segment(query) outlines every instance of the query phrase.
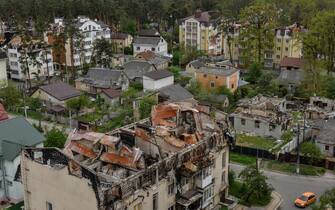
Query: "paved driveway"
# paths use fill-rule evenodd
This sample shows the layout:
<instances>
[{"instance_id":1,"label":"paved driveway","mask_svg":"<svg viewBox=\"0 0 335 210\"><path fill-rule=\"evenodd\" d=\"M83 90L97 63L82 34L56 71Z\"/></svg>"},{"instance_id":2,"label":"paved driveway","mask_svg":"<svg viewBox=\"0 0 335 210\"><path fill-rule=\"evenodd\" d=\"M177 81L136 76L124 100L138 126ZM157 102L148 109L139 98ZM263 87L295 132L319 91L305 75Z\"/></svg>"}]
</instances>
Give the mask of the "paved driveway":
<instances>
[{"instance_id":1,"label":"paved driveway","mask_svg":"<svg viewBox=\"0 0 335 210\"><path fill-rule=\"evenodd\" d=\"M283 199L283 202L280 209L287 210L294 210L299 209L294 206L293 202L295 198L303 192L308 191L315 192L318 196L322 195L325 190L335 187L335 179L334 175L326 175L322 177L311 177L291 175L267 171L264 171L264 174L268 177L268 181L274 188L278 193L280 193ZM244 167L244 166L234 164L230 164L230 168L238 174Z\"/></svg>"}]
</instances>

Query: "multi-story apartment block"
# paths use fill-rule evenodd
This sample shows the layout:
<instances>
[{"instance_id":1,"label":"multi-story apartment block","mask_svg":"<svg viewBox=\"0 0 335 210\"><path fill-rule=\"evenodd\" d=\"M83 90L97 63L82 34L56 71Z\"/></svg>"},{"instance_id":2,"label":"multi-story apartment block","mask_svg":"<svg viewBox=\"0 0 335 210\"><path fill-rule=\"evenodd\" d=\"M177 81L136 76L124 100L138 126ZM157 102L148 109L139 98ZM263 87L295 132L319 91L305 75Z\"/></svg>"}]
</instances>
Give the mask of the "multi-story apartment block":
<instances>
[{"instance_id":1,"label":"multi-story apartment block","mask_svg":"<svg viewBox=\"0 0 335 210\"><path fill-rule=\"evenodd\" d=\"M226 139L227 123L223 122L219 124L210 117L210 111L208 107L193 105L186 103L177 103L171 104L165 103L153 107L152 117L115 130L107 134L89 132L85 133L75 132L71 134L63 151L54 148L36 149L25 149L22 154L21 167L21 176L25 191L24 205L26 210L40 209L93 210L113 209L118 210L132 209L139 210L154 210L219 209L221 204L227 198L229 149Z\"/></svg>"},{"instance_id":2,"label":"multi-story apartment block","mask_svg":"<svg viewBox=\"0 0 335 210\"><path fill-rule=\"evenodd\" d=\"M264 66L271 68L280 68L280 64L283 59L287 57L297 58L301 58L303 54L303 48L302 43L299 38L300 34L306 32L305 28L297 24L293 24L293 25L281 28L279 28L274 31L275 35L274 40L274 48L266 50L264 57ZM239 43L239 38L240 28L243 27L241 24L234 24L231 30L231 34L224 34L224 54L226 58L232 57L233 63L238 66L242 66L245 64L241 55L241 53L243 50L242 46Z\"/></svg>"},{"instance_id":3,"label":"multi-story apartment block","mask_svg":"<svg viewBox=\"0 0 335 210\"><path fill-rule=\"evenodd\" d=\"M194 15L183 19L180 21L179 30L179 40L180 44L186 48L195 48L211 55L218 55L222 54L223 49L222 45L223 43L222 39L222 35L219 31L216 26L216 13L212 12L204 12L197 10Z\"/></svg>"},{"instance_id":4,"label":"multi-story apartment block","mask_svg":"<svg viewBox=\"0 0 335 210\"><path fill-rule=\"evenodd\" d=\"M7 54L9 62L10 76L12 79L21 80L35 79L37 77L53 77L54 73L52 54L52 49L44 43L37 40L33 40L28 42L24 42L20 36L16 36L9 42Z\"/></svg>"},{"instance_id":5,"label":"multi-story apartment block","mask_svg":"<svg viewBox=\"0 0 335 210\"><path fill-rule=\"evenodd\" d=\"M101 21L93 20L83 16L79 16L79 17L75 19L73 25L77 31L75 37L69 37L64 44L65 53L58 57L64 58L60 60L60 65L75 66L80 66L86 63L90 63L92 56L94 44L96 40L104 38L110 41L111 35L111 31L109 27ZM48 40L48 43L53 44L55 40L55 35L60 33L64 30L65 24L66 24L62 18L56 18L53 24L51 24L50 29L46 34L46 40Z\"/></svg>"}]
</instances>

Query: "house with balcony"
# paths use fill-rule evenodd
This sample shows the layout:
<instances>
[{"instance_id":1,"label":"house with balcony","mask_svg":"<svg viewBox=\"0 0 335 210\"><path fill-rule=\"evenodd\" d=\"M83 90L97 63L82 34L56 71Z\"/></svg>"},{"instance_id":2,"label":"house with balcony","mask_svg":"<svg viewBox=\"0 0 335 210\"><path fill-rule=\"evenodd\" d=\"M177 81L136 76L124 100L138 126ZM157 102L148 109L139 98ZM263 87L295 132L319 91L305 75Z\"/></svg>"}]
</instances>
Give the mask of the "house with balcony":
<instances>
[{"instance_id":1,"label":"house with balcony","mask_svg":"<svg viewBox=\"0 0 335 210\"><path fill-rule=\"evenodd\" d=\"M179 23L179 42L183 47L188 48L194 48L202 51L210 55L221 55L223 52L223 42L222 35L219 31L217 27L217 21L219 17L218 13L214 12L197 10L193 15L180 20Z\"/></svg>"},{"instance_id":2,"label":"house with balcony","mask_svg":"<svg viewBox=\"0 0 335 210\"><path fill-rule=\"evenodd\" d=\"M45 43L37 40L31 40L26 43L20 36L16 36L8 43L7 56L8 56L9 72L10 78L23 81L26 80L30 80L40 78L45 78L52 77L54 74L53 60L52 53L52 48Z\"/></svg>"},{"instance_id":3,"label":"house with balcony","mask_svg":"<svg viewBox=\"0 0 335 210\"><path fill-rule=\"evenodd\" d=\"M169 56L168 51L168 45L164 38L159 34L159 32L153 29L149 29L151 30L144 30L140 31L138 35L134 38L133 47L134 56L135 56L139 53L149 51L151 51L160 55L165 56Z\"/></svg>"}]
</instances>

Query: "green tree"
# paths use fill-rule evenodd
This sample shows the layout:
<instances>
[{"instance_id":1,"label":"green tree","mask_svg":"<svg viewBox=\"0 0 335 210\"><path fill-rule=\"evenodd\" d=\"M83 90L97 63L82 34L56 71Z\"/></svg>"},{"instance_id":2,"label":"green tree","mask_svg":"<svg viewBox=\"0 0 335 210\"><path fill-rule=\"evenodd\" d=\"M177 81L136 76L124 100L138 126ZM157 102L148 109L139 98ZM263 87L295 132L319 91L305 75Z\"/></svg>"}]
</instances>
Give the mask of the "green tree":
<instances>
[{"instance_id":1,"label":"green tree","mask_svg":"<svg viewBox=\"0 0 335 210\"><path fill-rule=\"evenodd\" d=\"M320 199L319 203L312 207L313 210L327 210L328 208L333 209L335 208L335 188L334 188L327 190L320 198Z\"/></svg>"},{"instance_id":2,"label":"green tree","mask_svg":"<svg viewBox=\"0 0 335 210\"><path fill-rule=\"evenodd\" d=\"M315 143L311 142L305 142L300 146L301 154L303 155L311 158L311 162L317 162L322 156L320 149Z\"/></svg>"},{"instance_id":3,"label":"green tree","mask_svg":"<svg viewBox=\"0 0 335 210\"><path fill-rule=\"evenodd\" d=\"M22 98L22 96L20 92L18 91L16 87L10 84L8 87L1 89L0 90L0 100L3 102L7 109L11 109L19 105L20 103L20 98Z\"/></svg>"},{"instance_id":4,"label":"green tree","mask_svg":"<svg viewBox=\"0 0 335 210\"><path fill-rule=\"evenodd\" d=\"M258 63L253 63L250 67L247 73L246 77L246 81L247 81L253 84L257 83L260 78L262 75L262 66Z\"/></svg>"},{"instance_id":5,"label":"green tree","mask_svg":"<svg viewBox=\"0 0 335 210\"><path fill-rule=\"evenodd\" d=\"M133 36L136 34L136 21L134 19L126 18L122 18L121 23L121 28L122 32L124 32L128 33Z\"/></svg>"},{"instance_id":6,"label":"green tree","mask_svg":"<svg viewBox=\"0 0 335 210\"><path fill-rule=\"evenodd\" d=\"M239 176L243 182L243 186L244 192L242 197L242 201L246 203L250 203L262 205L266 205L271 199L271 197L272 187L266 182L267 178L253 166L250 166L246 168L239 174Z\"/></svg>"},{"instance_id":7,"label":"green tree","mask_svg":"<svg viewBox=\"0 0 335 210\"><path fill-rule=\"evenodd\" d=\"M151 113L152 106L156 105L157 103L157 101L152 97L146 97L142 99L139 104L139 109L141 117L141 119L143 119L149 117L150 117Z\"/></svg>"},{"instance_id":8,"label":"green tree","mask_svg":"<svg viewBox=\"0 0 335 210\"><path fill-rule=\"evenodd\" d=\"M265 56L265 50L273 50L274 40L274 30L277 25L279 14L277 9L274 5L265 3L257 3L245 8L241 11L240 18L240 22L246 27L242 27L239 38L240 39L240 43L243 48L242 55L245 59L245 63L247 66L250 62L256 62L262 64Z\"/></svg>"},{"instance_id":9,"label":"green tree","mask_svg":"<svg viewBox=\"0 0 335 210\"><path fill-rule=\"evenodd\" d=\"M92 59L92 63L99 67L110 68L112 63L113 53L113 44L109 41L105 39L97 39L94 44Z\"/></svg>"},{"instance_id":10,"label":"green tree","mask_svg":"<svg viewBox=\"0 0 335 210\"><path fill-rule=\"evenodd\" d=\"M75 111L76 115L78 116L81 109L88 106L89 104L89 100L87 96L83 95L80 96L80 97L68 100L66 103L67 110L68 109L74 111Z\"/></svg>"},{"instance_id":11,"label":"green tree","mask_svg":"<svg viewBox=\"0 0 335 210\"><path fill-rule=\"evenodd\" d=\"M64 133L56 128L52 128L51 130L46 133L46 141L44 143L44 147L52 147L63 148L67 138Z\"/></svg>"}]
</instances>

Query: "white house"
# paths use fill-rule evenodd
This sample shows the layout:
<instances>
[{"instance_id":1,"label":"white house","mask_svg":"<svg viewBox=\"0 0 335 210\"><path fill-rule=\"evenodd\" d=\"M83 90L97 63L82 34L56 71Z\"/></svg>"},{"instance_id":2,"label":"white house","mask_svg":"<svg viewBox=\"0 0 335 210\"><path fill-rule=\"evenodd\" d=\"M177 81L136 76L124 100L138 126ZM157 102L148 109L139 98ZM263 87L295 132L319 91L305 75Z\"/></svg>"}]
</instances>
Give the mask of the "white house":
<instances>
[{"instance_id":1,"label":"white house","mask_svg":"<svg viewBox=\"0 0 335 210\"><path fill-rule=\"evenodd\" d=\"M54 75L53 61L52 56L52 51L51 47L47 47L45 44L35 40L30 41L29 48L23 48L23 41L20 36L16 36L9 42L7 54L8 58L10 73L11 78L19 80L33 79L37 77L45 77ZM28 63L29 74L25 70ZM24 61L27 60L27 62Z\"/></svg>"},{"instance_id":2,"label":"white house","mask_svg":"<svg viewBox=\"0 0 335 210\"><path fill-rule=\"evenodd\" d=\"M78 42L78 41L82 42L81 47L75 46L74 52L73 56L71 53L71 42L66 42L65 48L66 50L66 62L68 66L79 66L85 63L90 63L93 51L94 43L97 40L103 38L109 40L111 39L111 31L109 27L101 21L93 20L83 16L79 16L75 21L75 26L82 36L73 42ZM71 55L73 58L73 65L72 62Z\"/></svg>"},{"instance_id":3,"label":"white house","mask_svg":"<svg viewBox=\"0 0 335 210\"><path fill-rule=\"evenodd\" d=\"M0 52L0 89L3 88L7 87L8 83L7 78L7 56L5 52Z\"/></svg>"},{"instance_id":4,"label":"white house","mask_svg":"<svg viewBox=\"0 0 335 210\"><path fill-rule=\"evenodd\" d=\"M20 172L20 152L23 147L43 147L43 143L45 139L43 135L38 132L30 123L23 118L15 118L7 120L0 122L0 145L1 143L0 152L1 156L0 157L0 202L3 203L9 202L14 204L23 200L23 187L21 183L18 179Z\"/></svg>"},{"instance_id":5,"label":"white house","mask_svg":"<svg viewBox=\"0 0 335 210\"><path fill-rule=\"evenodd\" d=\"M134 56L135 56L139 53L149 51L151 51L164 56L169 56L168 53L168 47L167 43L162 36L160 36L158 32L154 30L145 30L147 31L143 31L139 32L139 36L135 37L134 40L133 46Z\"/></svg>"},{"instance_id":6,"label":"white house","mask_svg":"<svg viewBox=\"0 0 335 210\"><path fill-rule=\"evenodd\" d=\"M144 91L152 91L157 90L170 85L174 84L174 77L172 73L166 70L159 70L157 71L152 71L147 73L143 75L143 87Z\"/></svg>"}]
</instances>

